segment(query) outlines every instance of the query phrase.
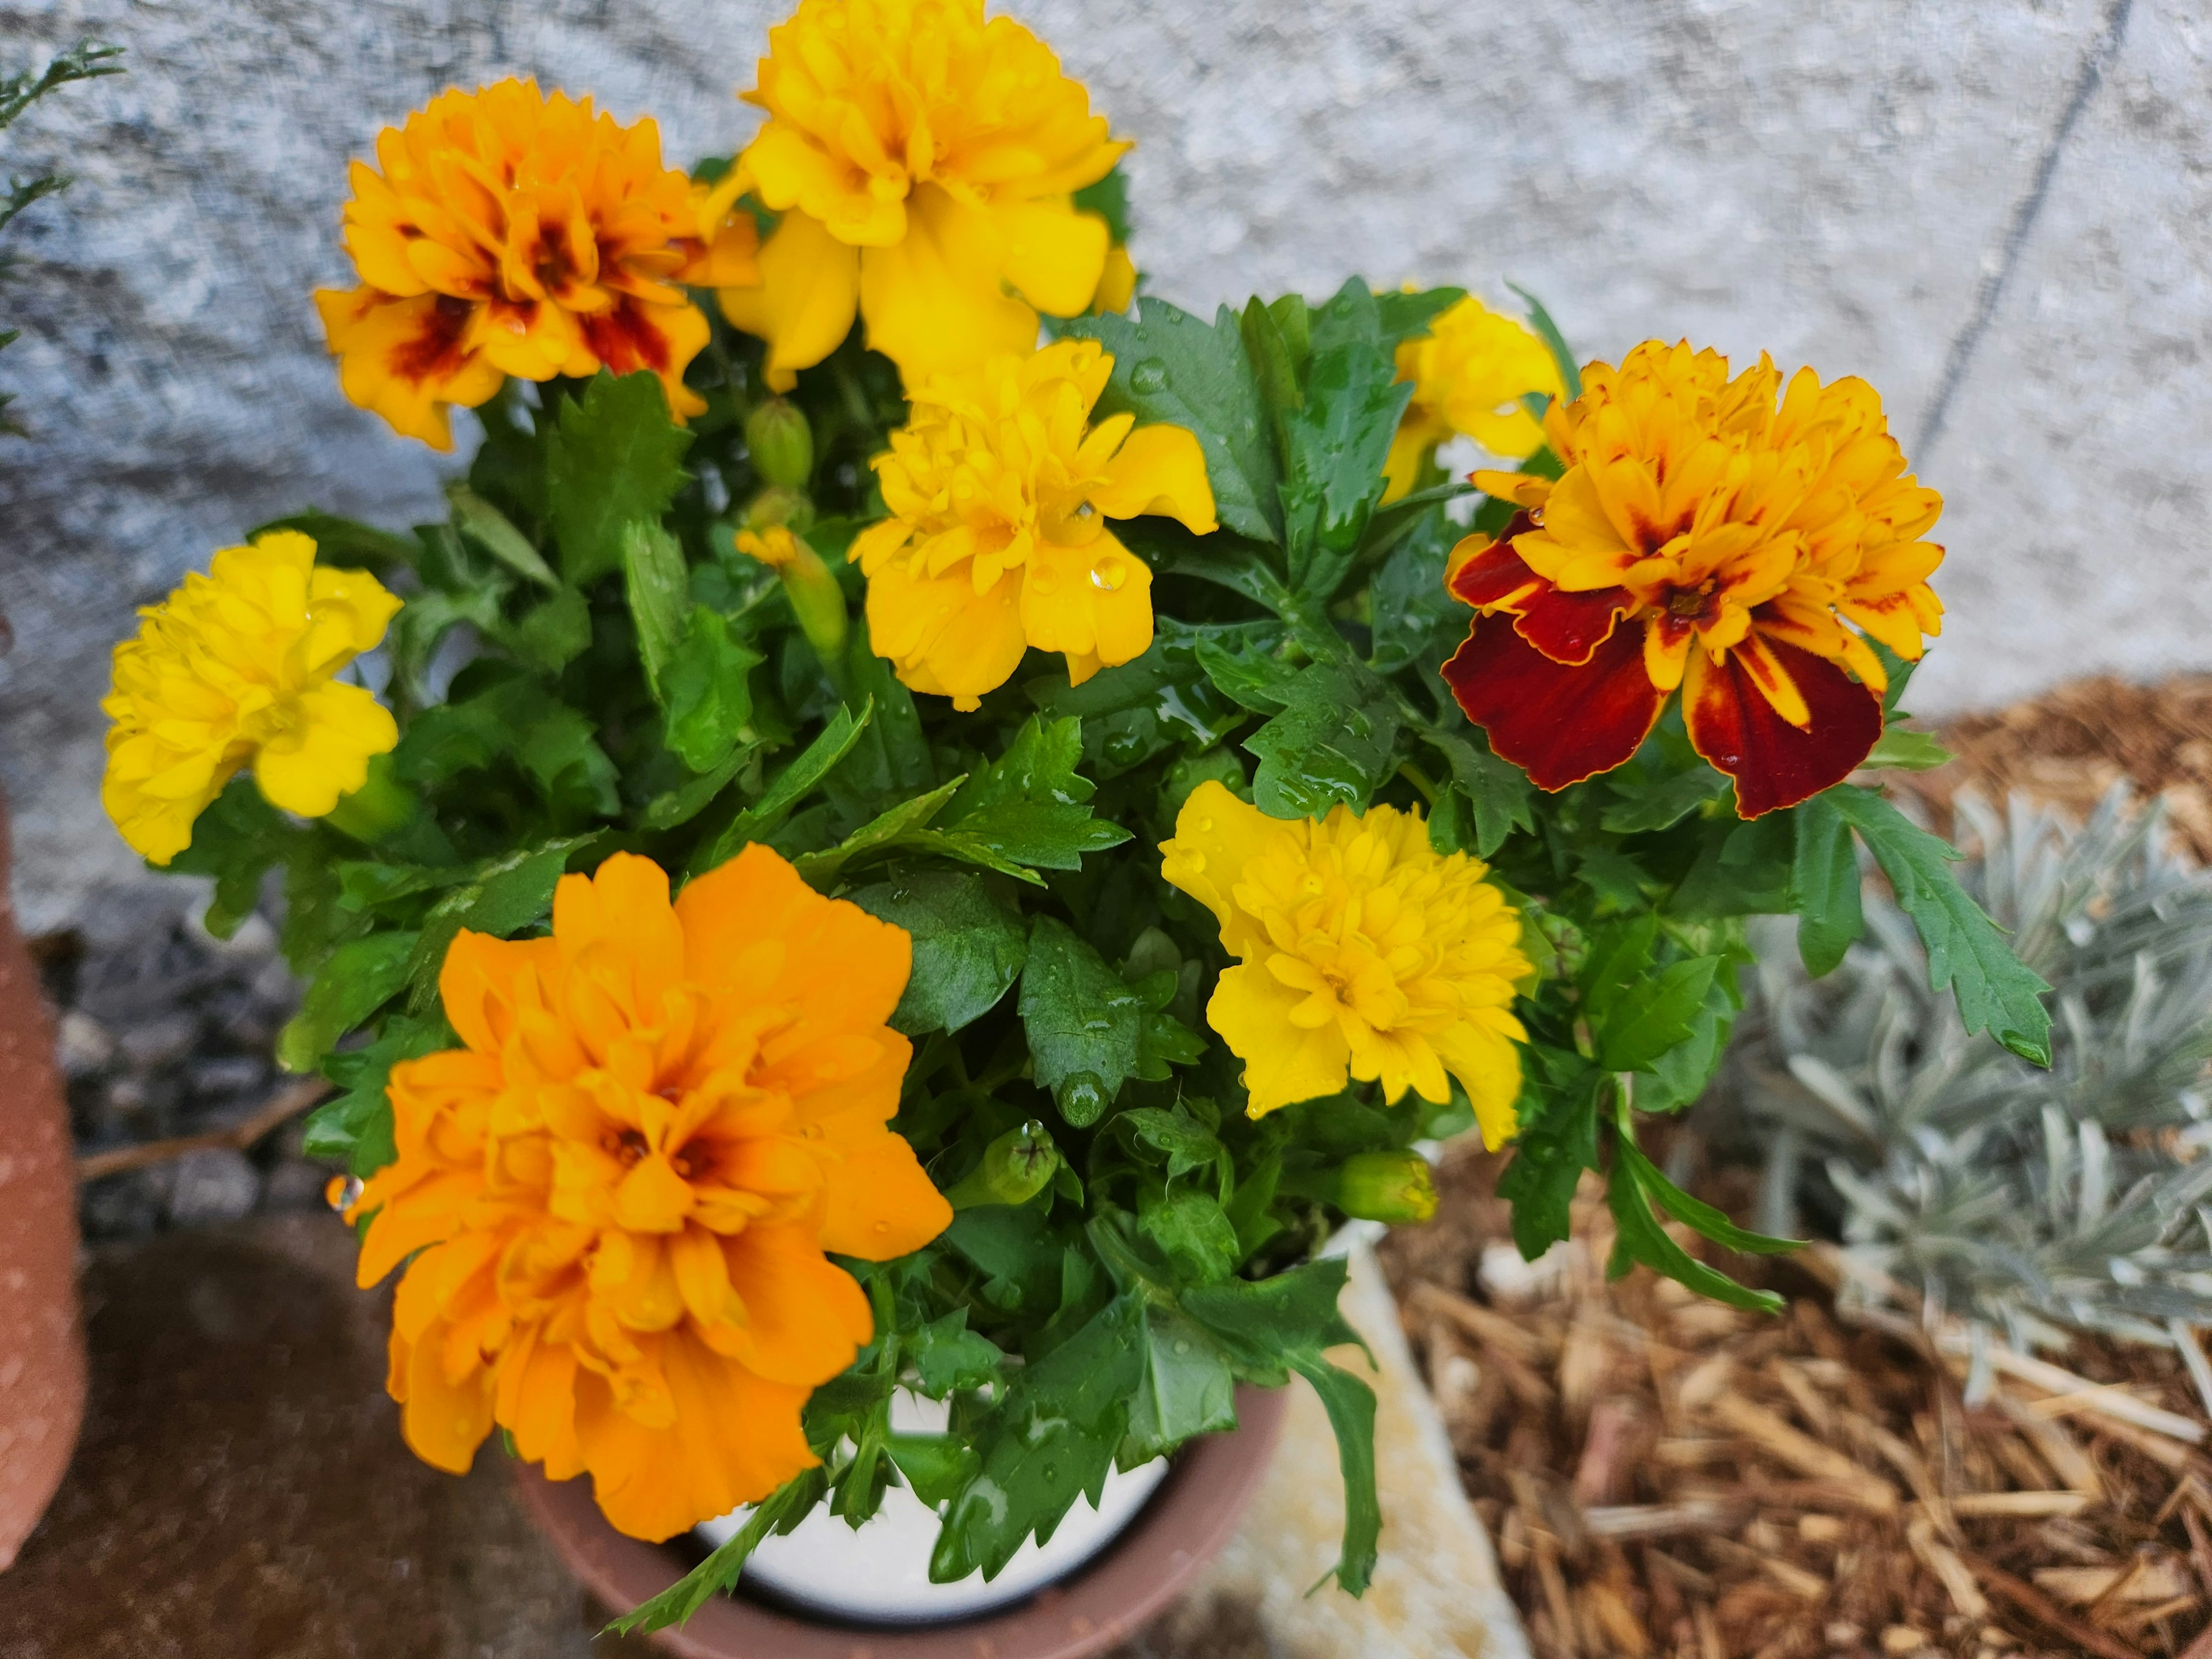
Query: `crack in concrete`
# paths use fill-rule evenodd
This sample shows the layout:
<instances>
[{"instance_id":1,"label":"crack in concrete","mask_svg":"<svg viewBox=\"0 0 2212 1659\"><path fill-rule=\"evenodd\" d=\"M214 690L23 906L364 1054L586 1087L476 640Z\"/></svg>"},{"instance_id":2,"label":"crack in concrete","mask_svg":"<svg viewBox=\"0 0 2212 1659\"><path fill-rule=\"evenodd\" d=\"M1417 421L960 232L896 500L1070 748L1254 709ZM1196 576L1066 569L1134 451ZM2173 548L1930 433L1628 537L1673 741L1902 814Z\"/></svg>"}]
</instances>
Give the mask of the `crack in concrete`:
<instances>
[{"instance_id":1,"label":"crack in concrete","mask_svg":"<svg viewBox=\"0 0 2212 1659\"><path fill-rule=\"evenodd\" d=\"M1998 259L1978 285L1972 311L1948 349L1936 396L1923 418L1911 452L1915 465L1924 468L1927 458L1943 434L1950 406L1965 378L1981 341L1993 322L1996 309L2017 265L2050 190L2057 165L2082 114L2122 43L2134 0L2110 0L2100 33L2085 57L2067 102L2039 160L2028 190L2015 205L2001 243Z\"/></svg>"}]
</instances>

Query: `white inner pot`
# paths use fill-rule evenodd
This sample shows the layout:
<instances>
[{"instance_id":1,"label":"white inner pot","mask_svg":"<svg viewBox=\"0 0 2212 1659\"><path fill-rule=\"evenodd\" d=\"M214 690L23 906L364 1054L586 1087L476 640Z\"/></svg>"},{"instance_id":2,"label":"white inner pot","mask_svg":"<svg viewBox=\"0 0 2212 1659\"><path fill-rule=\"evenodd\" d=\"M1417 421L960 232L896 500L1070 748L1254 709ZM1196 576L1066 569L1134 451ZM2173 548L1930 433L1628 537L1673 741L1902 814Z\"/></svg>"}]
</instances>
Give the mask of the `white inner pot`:
<instances>
[{"instance_id":1,"label":"white inner pot","mask_svg":"<svg viewBox=\"0 0 2212 1659\"><path fill-rule=\"evenodd\" d=\"M826 1508L817 1508L788 1535L772 1535L757 1547L744 1567L744 1581L805 1610L842 1620L897 1625L944 1623L1005 1607L1074 1572L1104 1550L1137 1516L1170 1469L1164 1457L1129 1471L1109 1470L1097 1509L1079 1497L1045 1545L1028 1539L994 1579L986 1582L979 1573L951 1583L931 1583L927 1570L939 1528L940 1515L902 1484L887 1490L877 1516L856 1530ZM942 1433L949 1419L946 1407L902 1390L892 1397L891 1426L901 1432ZM735 1535L751 1511L744 1508L697 1526L696 1534L717 1547Z\"/></svg>"}]
</instances>

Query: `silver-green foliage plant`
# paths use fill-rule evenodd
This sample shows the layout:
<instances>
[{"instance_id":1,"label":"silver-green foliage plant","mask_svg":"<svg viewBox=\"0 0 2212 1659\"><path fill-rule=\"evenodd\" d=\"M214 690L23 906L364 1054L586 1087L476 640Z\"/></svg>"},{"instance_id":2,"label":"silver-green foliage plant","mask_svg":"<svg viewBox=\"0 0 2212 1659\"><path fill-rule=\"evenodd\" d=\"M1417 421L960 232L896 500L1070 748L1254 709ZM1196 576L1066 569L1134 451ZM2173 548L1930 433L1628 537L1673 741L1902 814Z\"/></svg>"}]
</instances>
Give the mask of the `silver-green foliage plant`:
<instances>
[{"instance_id":1,"label":"silver-green foliage plant","mask_svg":"<svg viewBox=\"0 0 2212 1659\"><path fill-rule=\"evenodd\" d=\"M2017 1347L2063 1340L2066 1327L2163 1343L2212 1316L2212 878L2167 847L2158 806L2143 807L2120 785L2079 829L2016 795L2002 814L1966 793L1957 809L1980 849L1959 867L1962 885L2006 928L2023 963L2054 987L2053 1058L2048 1071L2025 1064L1986 1036L1966 1033L1952 999L1929 994L1919 936L1884 890L1865 892L1866 933L1833 974L1813 981L1790 947L1791 920L1763 919L1755 990L1758 1035L1736 1057L1739 1094L1770 1143L1765 1222L1779 1230L1798 1201L1830 1207L1853 1258L1945 1310L2000 1329Z\"/></svg>"}]
</instances>

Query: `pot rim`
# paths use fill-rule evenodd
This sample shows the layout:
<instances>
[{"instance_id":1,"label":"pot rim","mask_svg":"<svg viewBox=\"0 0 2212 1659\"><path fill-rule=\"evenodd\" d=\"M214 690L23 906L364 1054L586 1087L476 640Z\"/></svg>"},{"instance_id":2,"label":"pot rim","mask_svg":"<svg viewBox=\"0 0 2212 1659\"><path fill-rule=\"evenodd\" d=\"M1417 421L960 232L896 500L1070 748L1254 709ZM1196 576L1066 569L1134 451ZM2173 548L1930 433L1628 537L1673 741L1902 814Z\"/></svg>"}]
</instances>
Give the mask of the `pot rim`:
<instances>
[{"instance_id":1,"label":"pot rim","mask_svg":"<svg viewBox=\"0 0 2212 1659\"><path fill-rule=\"evenodd\" d=\"M967 1619L906 1629L833 1625L726 1595L710 1598L686 1625L656 1632L651 1640L679 1659L970 1659L981 1650L1006 1659L1085 1659L1139 1633L1228 1541L1264 1475L1284 1421L1285 1390L1239 1385L1236 1394L1238 1428L1200 1438L1186 1447L1150 1502L1120 1535L1068 1577L1047 1585L1023 1602ZM617 1534L597 1509L587 1477L553 1483L535 1465L515 1465L516 1492L528 1514L571 1571L602 1603L624 1613L676 1583L691 1565L680 1551Z\"/></svg>"}]
</instances>

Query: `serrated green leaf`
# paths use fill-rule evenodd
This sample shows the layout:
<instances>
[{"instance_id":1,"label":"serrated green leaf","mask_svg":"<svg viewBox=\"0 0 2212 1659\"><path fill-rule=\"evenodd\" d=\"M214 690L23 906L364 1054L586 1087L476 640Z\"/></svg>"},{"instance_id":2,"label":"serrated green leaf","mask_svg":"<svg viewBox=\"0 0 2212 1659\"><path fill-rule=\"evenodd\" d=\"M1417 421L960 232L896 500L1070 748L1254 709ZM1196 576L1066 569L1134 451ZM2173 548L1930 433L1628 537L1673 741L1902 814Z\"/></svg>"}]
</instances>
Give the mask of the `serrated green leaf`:
<instances>
[{"instance_id":1,"label":"serrated green leaf","mask_svg":"<svg viewBox=\"0 0 2212 1659\"><path fill-rule=\"evenodd\" d=\"M546 509L566 580L579 588L623 567L623 528L636 524L657 526L686 477L681 464L691 436L672 421L658 377L644 370L617 377L603 370L576 396L564 400L544 439Z\"/></svg>"},{"instance_id":2,"label":"serrated green leaf","mask_svg":"<svg viewBox=\"0 0 2212 1659\"><path fill-rule=\"evenodd\" d=\"M1237 1233L1217 1198L1205 1192L1171 1188L1164 1191L1147 1190L1139 1197L1139 1224L1142 1231L1174 1263L1185 1280L1200 1284L1218 1283L1233 1273L1241 1260Z\"/></svg>"},{"instance_id":3,"label":"serrated green leaf","mask_svg":"<svg viewBox=\"0 0 2212 1659\"><path fill-rule=\"evenodd\" d=\"M657 523L637 521L621 526L620 541L626 595L646 679L656 700L665 706L668 697L665 680L684 633L689 598L689 573L681 549L676 539Z\"/></svg>"},{"instance_id":4,"label":"serrated green leaf","mask_svg":"<svg viewBox=\"0 0 2212 1659\"><path fill-rule=\"evenodd\" d=\"M1029 957L1022 974L1018 1010L1028 1039L1036 1082L1054 1093L1066 1115L1073 1086L1081 1084L1096 1090L1109 1107L1129 1077L1160 1079L1169 1076L1168 1066L1150 1039L1156 1027L1182 1034L1179 1023L1155 1010L1091 946L1055 918L1044 915L1032 922Z\"/></svg>"},{"instance_id":5,"label":"serrated green leaf","mask_svg":"<svg viewBox=\"0 0 2212 1659\"><path fill-rule=\"evenodd\" d=\"M1313 352L1305 369L1304 401L1283 415L1284 471L1280 489L1290 580L1293 588L1322 600L1331 597L1341 581L1387 483L1382 469L1413 386L1397 379L1395 362L1381 342L1374 299L1361 280L1353 277L1316 318Z\"/></svg>"},{"instance_id":6,"label":"serrated green leaf","mask_svg":"<svg viewBox=\"0 0 2212 1659\"><path fill-rule=\"evenodd\" d=\"M936 789L896 804L853 832L834 848L802 854L793 860L800 875L812 885L823 888L834 884L848 864L866 855L884 852L909 842L949 801L963 780L957 778Z\"/></svg>"},{"instance_id":7,"label":"serrated green leaf","mask_svg":"<svg viewBox=\"0 0 2212 1659\"><path fill-rule=\"evenodd\" d=\"M321 1066L324 1074L343 1092L317 1108L304 1121L302 1149L309 1158L343 1162L354 1176L365 1179L397 1158L391 1107L386 1089L393 1066L455 1044L453 1035L441 1015L419 1018L402 1014L390 1018L375 1040L363 1048L325 1055Z\"/></svg>"},{"instance_id":8,"label":"serrated green leaf","mask_svg":"<svg viewBox=\"0 0 2212 1659\"><path fill-rule=\"evenodd\" d=\"M266 800L250 775L234 777L192 824L192 842L165 866L172 872L213 877L216 887L204 916L204 926L217 939L228 939L257 907L263 878L270 869L307 850L312 834L297 827Z\"/></svg>"},{"instance_id":9,"label":"serrated green leaf","mask_svg":"<svg viewBox=\"0 0 2212 1659\"><path fill-rule=\"evenodd\" d=\"M363 1023L405 985L409 959L416 942L416 933L394 930L379 933L339 945L319 969L303 1000L301 1010L283 1028L277 1040L276 1058L285 1070L301 1073L315 1070L341 1037Z\"/></svg>"},{"instance_id":10,"label":"serrated green leaf","mask_svg":"<svg viewBox=\"0 0 2212 1659\"><path fill-rule=\"evenodd\" d=\"M1700 957L1671 964L1629 985L1606 1014L1595 1036L1601 1065L1608 1072L1632 1072L1647 1067L1668 1050L1692 1037L1695 1023L1721 962L1717 957Z\"/></svg>"},{"instance_id":11,"label":"serrated green leaf","mask_svg":"<svg viewBox=\"0 0 2212 1659\"><path fill-rule=\"evenodd\" d=\"M451 890L426 916L408 966L410 1012L422 1014L435 1006L443 961L453 939L463 929L504 939L544 920L550 911L554 892L571 854L596 838L586 836L562 838L518 850L479 867L471 881Z\"/></svg>"},{"instance_id":12,"label":"serrated green leaf","mask_svg":"<svg viewBox=\"0 0 2212 1659\"><path fill-rule=\"evenodd\" d=\"M1223 306L1211 325L1161 300L1140 297L1136 319L1114 315L1079 317L1066 325L1065 335L1098 340L1115 358L1111 377L1094 410L1094 420L1127 411L1142 423L1170 422L1193 432L1204 452L1219 521L1239 534L1273 544L1281 542L1276 458L1265 419L1259 383L1245 349L1237 315Z\"/></svg>"},{"instance_id":13,"label":"serrated green leaf","mask_svg":"<svg viewBox=\"0 0 2212 1659\"><path fill-rule=\"evenodd\" d=\"M1807 973L1818 979L1841 963L1850 945L1863 934L1864 927L1860 873L1850 825L1826 794L1814 796L1792 810L1796 823L1790 902L1799 916L1798 946Z\"/></svg>"},{"instance_id":14,"label":"serrated green leaf","mask_svg":"<svg viewBox=\"0 0 2212 1659\"><path fill-rule=\"evenodd\" d=\"M1442 287L1412 292L1395 291L1378 293L1375 296L1381 339L1385 347L1394 350L1399 343L1428 333L1436 318L1467 296L1467 289L1455 287Z\"/></svg>"},{"instance_id":15,"label":"serrated green leaf","mask_svg":"<svg viewBox=\"0 0 2212 1659\"><path fill-rule=\"evenodd\" d=\"M918 1390L929 1398L941 1400L957 1391L973 1390L998 1381L1006 1356L999 1347L979 1333L968 1329L969 1310L963 1305L921 1327L907 1339L907 1350L915 1364Z\"/></svg>"},{"instance_id":16,"label":"serrated green leaf","mask_svg":"<svg viewBox=\"0 0 2212 1659\"><path fill-rule=\"evenodd\" d=\"M588 604L576 589L562 586L496 635L499 641L527 664L550 675L558 672L587 648L591 641L591 619Z\"/></svg>"},{"instance_id":17,"label":"serrated green leaf","mask_svg":"<svg viewBox=\"0 0 2212 1659\"><path fill-rule=\"evenodd\" d=\"M1474 852L1486 860L1494 854L1514 829L1534 833L1534 789L1523 771L1491 753L1485 735L1476 729L1471 735L1428 730L1423 738L1444 755L1451 769L1454 783L1471 808L1474 829Z\"/></svg>"},{"instance_id":18,"label":"serrated green leaf","mask_svg":"<svg viewBox=\"0 0 2212 1659\"><path fill-rule=\"evenodd\" d=\"M515 757L556 816L566 821L613 817L620 809L616 767L598 742L597 727L586 715L567 705L555 704L540 709L523 728Z\"/></svg>"},{"instance_id":19,"label":"serrated green leaf","mask_svg":"<svg viewBox=\"0 0 2212 1659\"><path fill-rule=\"evenodd\" d=\"M1960 887L1949 866L1960 855L1942 840L1914 825L1879 794L1859 787L1840 784L1822 795L1865 842L1918 932L1927 957L1931 989L1953 988L1962 1021L1969 1033L1989 1030L2007 1049L2033 1064L2047 1067L2051 1058L2051 1015L2040 1000L2051 988L2015 957L1998 928Z\"/></svg>"},{"instance_id":20,"label":"serrated green leaf","mask_svg":"<svg viewBox=\"0 0 2212 1659\"><path fill-rule=\"evenodd\" d=\"M694 878L726 862L750 842L764 839L786 820L794 807L825 780L852 751L872 718L874 704L867 701L857 710L841 707L810 745L769 783L759 799L739 813L720 833L705 842L689 866L688 874Z\"/></svg>"},{"instance_id":21,"label":"serrated green leaf","mask_svg":"<svg viewBox=\"0 0 2212 1659\"><path fill-rule=\"evenodd\" d=\"M1571 1207L1583 1170L1597 1168L1597 1115L1602 1092L1612 1085L1606 1075L1565 1051L1545 1051L1531 1048L1521 1106L1535 1115L1522 1123L1512 1160L1498 1177L1497 1191L1512 1205L1511 1225L1516 1244L1524 1259L1534 1261L1571 1233Z\"/></svg>"},{"instance_id":22,"label":"serrated green leaf","mask_svg":"<svg viewBox=\"0 0 2212 1659\"><path fill-rule=\"evenodd\" d=\"M750 672L765 659L732 630L726 618L709 607L697 605L663 675L666 746L694 773L712 773L727 759L743 739L753 711Z\"/></svg>"},{"instance_id":23,"label":"serrated green leaf","mask_svg":"<svg viewBox=\"0 0 2212 1659\"><path fill-rule=\"evenodd\" d=\"M1237 1421L1234 1405L1235 1376L1227 1360L1202 1327L1172 1304L1148 1301L1144 1309L1143 1375L1130 1410L1127 1436L1118 1456L1124 1468L1168 1453L1195 1435L1233 1430Z\"/></svg>"},{"instance_id":24,"label":"serrated green leaf","mask_svg":"<svg viewBox=\"0 0 2212 1659\"><path fill-rule=\"evenodd\" d=\"M957 1435L893 1432L884 1437L884 1449L921 1502L933 1508L950 1500L973 1480L981 1465L975 1449Z\"/></svg>"},{"instance_id":25,"label":"serrated green leaf","mask_svg":"<svg viewBox=\"0 0 2212 1659\"><path fill-rule=\"evenodd\" d=\"M1774 1292L1753 1290L1693 1258L1665 1231L1654 1212L1655 1193L1644 1184L1644 1172L1657 1173L1624 1134L1615 1145L1615 1159L1607 1184L1607 1201L1618 1228L1614 1249L1607 1267L1608 1279L1624 1278L1633 1264L1641 1263L1703 1295L1747 1310L1778 1313L1785 1304ZM1785 1241L1764 1241L1788 1248ZM1681 1196L1669 1182L1666 1190Z\"/></svg>"},{"instance_id":26,"label":"serrated green leaf","mask_svg":"<svg viewBox=\"0 0 2212 1659\"><path fill-rule=\"evenodd\" d=\"M1030 868L1079 870L1083 857L1129 840L1128 831L1095 816L1088 805L1095 787L1076 770L1084 753L1082 722L1073 717L1047 722L1035 716L1020 727L1005 755L970 776L920 845L1028 879Z\"/></svg>"},{"instance_id":27,"label":"serrated green leaf","mask_svg":"<svg viewBox=\"0 0 2212 1659\"><path fill-rule=\"evenodd\" d=\"M1711 1241L1741 1253L1761 1255L1787 1254L1803 1248L1803 1242L1764 1235L1739 1227L1721 1210L1693 1197L1678 1188L1632 1140L1624 1137L1615 1145L1615 1156L1626 1160L1631 1175L1659 1208Z\"/></svg>"},{"instance_id":28,"label":"serrated green leaf","mask_svg":"<svg viewBox=\"0 0 2212 1659\"><path fill-rule=\"evenodd\" d=\"M1401 719L1395 704L1365 671L1317 664L1303 671L1285 690L1285 708L1246 740L1243 746L1261 761L1253 781L1254 799L1262 811L1276 817L1321 817L1340 802L1362 812L1390 771Z\"/></svg>"},{"instance_id":29,"label":"serrated green leaf","mask_svg":"<svg viewBox=\"0 0 2212 1659\"><path fill-rule=\"evenodd\" d=\"M1693 769L1652 779L1636 775L1625 768L1606 775L1606 785L1614 799L1607 804L1601 817L1601 828L1616 834L1632 834L1665 830L1721 794L1729 783L1727 776L1701 763Z\"/></svg>"},{"instance_id":30,"label":"serrated green leaf","mask_svg":"<svg viewBox=\"0 0 2212 1659\"><path fill-rule=\"evenodd\" d=\"M688 1621L710 1598L735 1586L750 1554L769 1535L788 1528L819 1501L823 1492L820 1470L810 1469L785 1484L754 1510L738 1532L673 1585L610 1622L601 1635L619 1635L654 1631Z\"/></svg>"},{"instance_id":31,"label":"serrated green leaf","mask_svg":"<svg viewBox=\"0 0 2212 1659\"><path fill-rule=\"evenodd\" d=\"M998 1004L1017 980L1027 958L1030 938L1024 923L976 877L951 872L923 871L862 889L848 896L853 902L879 918L907 930L913 940L913 970L903 996L890 1021L895 1030L911 1036L931 1030L957 1031Z\"/></svg>"}]
</instances>

